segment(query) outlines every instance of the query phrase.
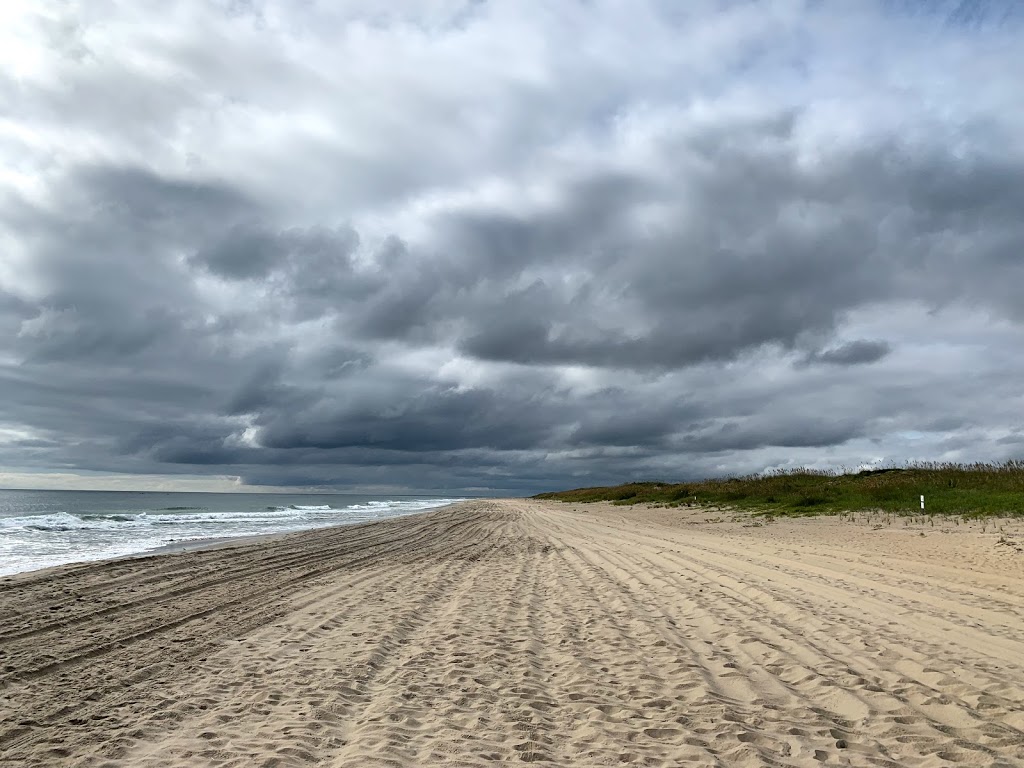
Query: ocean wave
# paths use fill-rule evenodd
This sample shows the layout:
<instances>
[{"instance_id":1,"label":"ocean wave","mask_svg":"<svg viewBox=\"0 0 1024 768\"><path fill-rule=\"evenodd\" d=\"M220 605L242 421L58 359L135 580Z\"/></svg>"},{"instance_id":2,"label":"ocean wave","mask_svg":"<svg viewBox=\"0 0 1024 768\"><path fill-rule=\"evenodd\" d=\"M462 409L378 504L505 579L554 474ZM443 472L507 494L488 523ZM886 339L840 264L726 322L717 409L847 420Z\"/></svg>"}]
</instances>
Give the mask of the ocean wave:
<instances>
[{"instance_id":1,"label":"ocean wave","mask_svg":"<svg viewBox=\"0 0 1024 768\"><path fill-rule=\"evenodd\" d=\"M88 513L79 515L63 512L0 519L0 531L25 530L62 532L73 531L106 530L161 526L234 524L264 525L270 523L286 523L303 519L304 515L296 510L286 508L281 510L257 512L244 511L212 512L150 512L106 514L100 513Z\"/></svg>"},{"instance_id":2,"label":"ocean wave","mask_svg":"<svg viewBox=\"0 0 1024 768\"><path fill-rule=\"evenodd\" d=\"M58 531L62 532L105 527L112 527L116 522L108 524L104 521L91 521L66 512L59 512L46 514L6 518L0 518L0 530L31 530L44 532L49 531Z\"/></svg>"}]
</instances>

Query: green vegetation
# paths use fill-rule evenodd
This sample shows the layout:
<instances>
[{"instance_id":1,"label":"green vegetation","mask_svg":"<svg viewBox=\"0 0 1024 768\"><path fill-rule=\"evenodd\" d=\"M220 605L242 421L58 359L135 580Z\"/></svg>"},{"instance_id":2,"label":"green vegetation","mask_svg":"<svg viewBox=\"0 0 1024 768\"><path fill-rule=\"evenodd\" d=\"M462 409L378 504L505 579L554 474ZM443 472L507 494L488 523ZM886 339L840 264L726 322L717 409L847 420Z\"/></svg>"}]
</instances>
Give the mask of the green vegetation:
<instances>
[{"instance_id":1,"label":"green vegetation","mask_svg":"<svg viewBox=\"0 0 1024 768\"><path fill-rule=\"evenodd\" d=\"M574 502L611 501L617 504L651 503L670 506L711 505L742 509L765 515L802 515L879 510L900 514L920 514L920 494L926 496L926 514L950 514L973 517L1024 513L1024 461L1011 461L1003 464L976 464L920 463L907 466L851 472L802 469L727 479L713 479L687 483L635 482L612 487L589 488L539 494L536 498Z\"/></svg>"}]
</instances>

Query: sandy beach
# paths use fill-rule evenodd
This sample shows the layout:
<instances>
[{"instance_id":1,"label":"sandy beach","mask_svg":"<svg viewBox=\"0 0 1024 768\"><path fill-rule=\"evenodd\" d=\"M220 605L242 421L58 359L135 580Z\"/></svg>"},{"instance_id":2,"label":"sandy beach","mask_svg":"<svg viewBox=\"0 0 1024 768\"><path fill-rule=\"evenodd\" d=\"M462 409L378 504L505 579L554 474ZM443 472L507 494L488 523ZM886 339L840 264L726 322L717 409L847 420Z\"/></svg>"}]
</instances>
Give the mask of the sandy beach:
<instances>
[{"instance_id":1,"label":"sandy beach","mask_svg":"<svg viewBox=\"0 0 1024 768\"><path fill-rule=\"evenodd\" d=\"M359 526L321 530L204 551L69 566L0 580L0 764L7 766L478 766L523 762L562 766L1024 766L1024 529L1019 522L891 521L884 518L782 520L764 523L720 510L646 509L517 500L479 500L420 515Z\"/></svg>"}]
</instances>

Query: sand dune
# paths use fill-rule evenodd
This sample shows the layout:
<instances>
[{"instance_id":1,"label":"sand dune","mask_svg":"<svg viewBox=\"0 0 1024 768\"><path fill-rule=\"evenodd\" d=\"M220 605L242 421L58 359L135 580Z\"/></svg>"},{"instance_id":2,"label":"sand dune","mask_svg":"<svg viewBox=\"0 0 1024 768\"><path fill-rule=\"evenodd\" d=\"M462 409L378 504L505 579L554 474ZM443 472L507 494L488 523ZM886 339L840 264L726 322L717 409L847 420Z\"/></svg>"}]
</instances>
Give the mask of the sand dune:
<instances>
[{"instance_id":1,"label":"sand dune","mask_svg":"<svg viewBox=\"0 0 1024 768\"><path fill-rule=\"evenodd\" d=\"M828 520L782 521L762 526L720 514L503 500L472 502L410 518L295 535L239 547L62 568L0 581L0 764L23 766L486 766L496 762L560 765L877 766L1024 766L1024 553L1020 530L875 525Z\"/></svg>"}]
</instances>

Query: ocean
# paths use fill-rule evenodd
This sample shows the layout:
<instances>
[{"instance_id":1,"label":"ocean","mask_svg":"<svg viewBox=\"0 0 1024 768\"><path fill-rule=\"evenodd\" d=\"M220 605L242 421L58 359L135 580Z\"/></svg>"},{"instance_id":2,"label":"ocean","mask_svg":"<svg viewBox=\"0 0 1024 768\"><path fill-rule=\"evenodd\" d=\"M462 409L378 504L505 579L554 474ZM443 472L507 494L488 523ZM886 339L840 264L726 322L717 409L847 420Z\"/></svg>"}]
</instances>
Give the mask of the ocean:
<instances>
[{"instance_id":1,"label":"ocean","mask_svg":"<svg viewBox=\"0 0 1024 768\"><path fill-rule=\"evenodd\" d=\"M338 525L352 524L409 514L449 504L463 499L424 496L333 494L265 494L0 490L0 576L69 563L132 555L203 540L289 532Z\"/></svg>"}]
</instances>

